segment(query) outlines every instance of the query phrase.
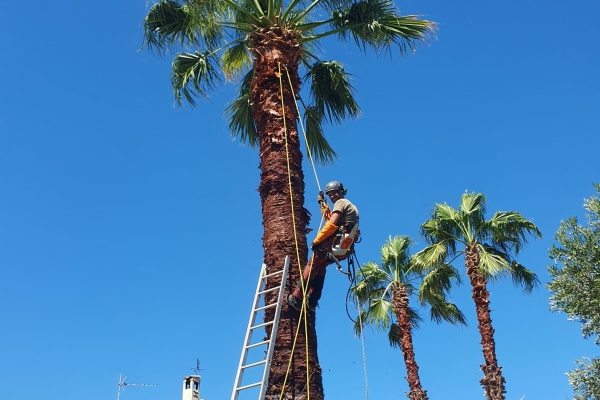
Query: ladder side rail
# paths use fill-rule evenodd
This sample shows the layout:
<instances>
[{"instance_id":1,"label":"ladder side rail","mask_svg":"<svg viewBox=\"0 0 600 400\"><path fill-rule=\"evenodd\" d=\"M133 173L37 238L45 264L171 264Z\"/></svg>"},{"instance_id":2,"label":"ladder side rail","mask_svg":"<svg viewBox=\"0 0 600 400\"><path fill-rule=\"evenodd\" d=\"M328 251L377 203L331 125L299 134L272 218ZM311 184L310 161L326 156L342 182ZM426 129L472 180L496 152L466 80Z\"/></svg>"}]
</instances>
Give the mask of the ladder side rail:
<instances>
[{"instance_id":1,"label":"ladder side rail","mask_svg":"<svg viewBox=\"0 0 600 400\"><path fill-rule=\"evenodd\" d=\"M271 333L269 340L268 350L264 370L262 383L258 400L262 400L265 398L269 375L270 373L270 368L274 351L274 346L279 324L285 289L287 281L287 276L290 263L290 257L286 255L283 271L279 294L275 314L275 318Z\"/></svg>"},{"instance_id":2,"label":"ladder side rail","mask_svg":"<svg viewBox=\"0 0 600 400\"><path fill-rule=\"evenodd\" d=\"M230 400L237 400L239 392L238 388L241 386L244 371L243 366L246 361L248 353L246 348L251 341L252 335L252 331L251 327L254 325L257 314L255 310L258 306L260 297L258 294L261 290L263 283L264 276L266 272L266 266L264 263L261 268L254 300L251 311L242 353L238 367L235 380L233 392Z\"/></svg>"}]
</instances>

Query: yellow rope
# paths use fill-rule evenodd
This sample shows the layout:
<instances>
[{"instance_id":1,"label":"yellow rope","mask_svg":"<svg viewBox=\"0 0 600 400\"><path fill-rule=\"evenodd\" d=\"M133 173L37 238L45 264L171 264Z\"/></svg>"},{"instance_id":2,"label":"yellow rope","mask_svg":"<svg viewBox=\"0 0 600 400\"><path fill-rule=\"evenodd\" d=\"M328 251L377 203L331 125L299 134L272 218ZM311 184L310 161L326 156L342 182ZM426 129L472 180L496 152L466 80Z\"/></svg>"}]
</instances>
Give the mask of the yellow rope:
<instances>
[{"instance_id":1,"label":"yellow rope","mask_svg":"<svg viewBox=\"0 0 600 400\"><path fill-rule=\"evenodd\" d=\"M317 184L320 193L321 189L312 154L305 130L296 98L294 93L293 86L289 72L289 70L284 65L291 91L294 95L294 101L299 119L309 158ZM360 312L360 303L357 297L357 302L359 313L358 317L359 319L361 343L362 347L363 365L365 378L366 400L368 400L368 381L366 363L366 359L362 320ZM292 355L295 347L295 344L299 329L297 329L292 350ZM324 215L321 215L321 220L319 224L319 229L320 231L324 219ZM305 303L303 299L303 311L305 311ZM315 255L311 256L311 265ZM303 293L304 297L306 297L306 289ZM307 348L307 363L308 361L308 346ZM288 371L291 363L291 358L288 367ZM307 371L307 378L308 376L308 369ZM302 318L302 311L301 316ZM308 381L307 386L308 388Z\"/></svg>"},{"instance_id":2,"label":"yellow rope","mask_svg":"<svg viewBox=\"0 0 600 400\"><path fill-rule=\"evenodd\" d=\"M284 132L288 178L288 184L289 188L294 236L298 266L300 271L300 278L302 283L302 269L299 254L299 250L296 227L292 188L291 173L288 144L286 116L282 81L281 76L281 63L278 61L278 74L280 85L280 93L284 128ZM306 312L306 291L309 284L303 285L303 300L302 309L300 317L304 314L305 341L306 347L306 372L307 380L306 384L307 390L307 400L310 400L309 370L308 355L308 336ZM289 373L291 361L297 337L297 334L296 336L290 356L290 361L282 389L281 398L282 398ZM298 324L298 331L300 324Z\"/></svg>"},{"instance_id":3,"label":"yellow rope","mask_svg":"<svg viewBox=\"0 0 600 400\"><path fill-rule=\"evenodd\" d=\"M314 160L313 162L312 154L309 143L307 139L306 132L302 120L300 111L298 105L297 101L294 93L294 100L298 116L299 116L299 120L303 134L303 135L307 149L307 151L309 158L317 184L319 192L321 191L321 188L316 170ZM293 87L289 73L289 69L285 68L288 80L293 94Z\"/></svg>"}]
</instances>

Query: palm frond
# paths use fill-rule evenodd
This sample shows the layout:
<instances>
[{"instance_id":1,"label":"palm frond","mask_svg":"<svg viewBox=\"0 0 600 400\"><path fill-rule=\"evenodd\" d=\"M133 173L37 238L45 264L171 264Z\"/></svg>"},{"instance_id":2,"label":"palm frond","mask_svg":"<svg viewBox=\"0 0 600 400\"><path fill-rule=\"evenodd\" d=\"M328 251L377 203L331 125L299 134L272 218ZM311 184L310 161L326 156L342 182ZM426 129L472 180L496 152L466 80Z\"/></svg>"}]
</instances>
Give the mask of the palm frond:
<instances>
[{"instance_id":1,"label":"palm frond","mask_svg":"<svg viewBox=\"0 0 600 400\"><path fill-rule=\"evenodd\" d=\"M430 306L430 316L432 320L439 324L445 321L455 325L459 324L467 326L466 318L460 309L453 303L447 301L446 297L439 293L428 293L427 302Z\"/></svg>"},{"instance_id":2,"label":"palm frond","mask_svg":"<svg viewBox=\"0 0 600 400\"><path fill-rule=\"evenodd\" d=\"M306 76L311 79L311 94L316 108L322 114L326 115L329 121L339 123L348 118L357 118L360 113L360 109L354 97L354 89L350 83L351 75L347 73L341 63L334 61L318 61L312 65Z\"/></svg>"},{"instance_id":3,"label":"palm frond","mask_svg":"<svg viewBox=\"0 0 600 400\"><path fill-rule=\"evenodd\" d=\"M514 260L510 265L511 277L514 284L518 286L522 286L525 293L531 293L532 291L540 282L536 274L519 263Z\"/></svg>"},{"instance_id":4,"label":"palm frond","mask_svg":"<svg viewBox=\"0 0 600 400\"><path fill-rule=\"evenodd\" d=\"M364 308L360 308L359 313L359 314L353 324L353 328L356 335L359 336L362 334L364 334L365 322L364 322L367 317L368 310Z\"/></svg>"},{"instance_id":5,"label":"palm frond","mask_svg":"<svg viewBox=\"0 0 600 400\"><path fill-rule=\"evenodd\" d=\"M427 247L413 255L412 260L420 269L428 269L436 266L442 264L448 255L448 251L447 246L441 243L436 243Z\"/></svg>"},{"instance_id":6,"label":"palm frond","mask_svg":"<svg viewBox=\"0 0 600 400\"><path fill-rule=\"evenodd\" d=\"M247 144L253 148L259 145L259 141L253 116L253 111L251 103L251 83L254 76L254 69L251 69L241 81L239 91L238 97L231 102L227 107L225 111L226 118L229 122L229 130L234 138L238 138L242 144Z\"/></svg>"},{"instance_id":7,"label":"palm frond","mask_svg":"<svg viewBox=\"0 0 600 400\"><path fill-rule=\"evenodd\" d=\"M502 256L496 252L488 252L485 247L480 244L479 247L480 251L479 256L479 270L486 278L491 279L497 279L505 275L509 272L510 268L510 262Z\"/></svg>"},{"instance_id":8,"label":"palm frond","mask_svg":"<svg viewBox=\"0 0 600 400\"><path fill-rule=\"evenodd\" d=\"M438 243L444 243L452 253L455 251L455 242L457 239L454 235L454 230L447 221L442 221L436 218L434 210L434 214L432 218L421 225L420 230L421 234L429 244Z\"/></svg>"},{"instance_id":9,"label":"palm frond","mask_svg":"<svg viewBox=\"0 0 600 400\"><path fill-rule=\"evenodd\" d=\"M461 212L467 214L478 214L483 216L485 215L486 197L481 193L465 193L461 195L460 210ZM478 218L482 220L485 218Z\"/></svg>"},{"instance_id":10,"label":"palm frond","mask_svg":"<svg viewBox=\"0 0 600 400\"><path fill-rule=\"evenodd\" d=\"M487 223L487 228L491 234L492 242L506 252L513 251L517 255L526 243L527 245L527 237L530 235L538 238L542 237L541 233L537 227L533 222L526 219L519 213L515 211L507 212L496 212L492 218Z\"/></svg>"},{"instance_id":11,"label":"palm frond","mask_svg":"<svg viewBox=\"0 0 600 400\"><path fill-rule=\"evenodd\" d=\"M369 262L360 267L356 277L356 285L350 289L360 302L369 302L374 299L385 298L389 300L390 296L387 284L391 277L376 263L372 262Z\"/></svg>"},{"instance_id":12,"label":"palm frond","mask_svg":"<svg viewBox=\"0 0 600 400\"><path fill-rule=\"evenodd\" d=\"M379 330L383 330L388 329L394 318L394 309L393 304L389 300L382 298L374 300L370 303L368 307L368 311L362 323L373 326Z\"/></svg>"},{"instance_id":13,"label":"palm frond","mask_svg":"<svg viewBox=\"0 0 600 400\"><path fill-rule=\"evenodd\" d=\"M235 23L250 24L257 26L261 26L262 21L266 20L265 13L268 7L266 0L241 0L239 3L231 0L222 0L230 3L233 10Z\"/></svg>"},{"instance_id":14,"label":"palm frond","mask_svg":"<svg viewBox=\"0 0 600 400\"><path fill-rule=\"evenodd\" d=\"M388 333L388 340L391 347L396 348L401 348L401 341L402 339L400 330L398 324L394 322L390 325Z\"/></svg>"},{"instance_id":15,"label":"palm frond","mask_svg":"<svg viewBox=\"0 0 600 400\"><path fill-rule=\"evenodd\" d=\"M460 208L460 212L462 219L462 224L465 228L465 236L468 238L467 241L471 241L474 237L485 237L485 229L482 229L485 222L486 200L485 196L481 193L464 193L461 197Z\"/></svg>"},{"instance_id":16,"label":"palm frond","mask_svg":"<svg viewBox=\"0 0 600 400\"><path fill-rule=\"evenodd\" d=\"M220 7L221 2L185 2L181 4L173 0L161 0L150 8L147 15L143 20L144 34L144 45L160 54L164 53L174 45L181 46L185 45L215 47L222 39L224 34L223 27L219 24L218 20L223 11Z\"/></svg>"},{"instance_id":17,"label":"palm frond","mask_svg":"<svg viewBox=\"0 0 600 400\"><path fill-rule=\"evenodd\" d=\"M420 328L422 321L423 323L423 318L417 309L409 306L408 309L409 320L411 324L412 327L416 329Z\"/></svg>"},{"instance_id":18,"label":"palm frond","mask_svg":"<svg viewBox=\"0 0 600 400\"><path fill-rule=\"evenodd\" d=\"M440 266L432 268L422 279L419 290L419 298L422 304L427 303L427 296L431 293L436 293L447 294L454 285L460 285L462 282L459 271L450 264L444 264Z\"/></svg>"},{"instance_id":19,"label":"palm frond","mask_svg":"<svg viewBox=\"0 0 600 400\"><path fill-rule=\"evenodd\" d=\"M193 97L200 96L208 98L208 92L213 90L222 83L219 73L219 61L217 57L214 53L204 52L195 52L194 54L188 53L181 53L176 56L172 64L172 75L171 80L177 103L180 107L182 104L182 95L193 108L196 104Z\"/></svg>"},{"instance_id":20,"label":"palm frond","mask_svg":"<svg viewBox=\"0 0 600 400\"><path fill-rule=\"evenodd\" d=\"M414 241L409 236L399 235L392 238L390 237L381 250L382 266L389 271L391 276L401 276L410 271L410 262L409 264L410 256L409 250Z\"/></svg>"},{"instance_id":21,"label":"palm frond","mask_svg":"<svg viewBox=\"0 0 600 400\"><path fill-rule=\"evenodd\" d=\"M433 34L436 24L425 20L420 20L414 15L401 16L396 14L396 9L393 2L389 0L364 0L353 3L350 8L334 11L331 25L343 41L351 37L359 48L364 51L368 45L377 51L384 50L390 50L393 45L398 46L400 53L405 54L408 50L415 51L416 43L425 41Z\"/></svg>"},{"instance_id":22,"label":"palm frond","mask_svg":"<svg viewBox=\"0 0 600 400\"><path fill-rule=\"evenodd\" d=\"M310 106L305 108L304 118L305 122L306 137L313 159L318 162L325 165L328 164L333 163L338 157L326 139L323 131L322 124L324 116L315 106Z\"/></svg>"},{"instance_id":23,"label":"palm frond","mask_svg":"<svg viewBox=\"0 0 600 400\"><path fill-rule=\"evenodd\" d=\"M396 348L401 348L401 344L402 338L399 326L396 322L390 324L388 332L388 340L391 347ZM419 328L421 323L423 320L419 313L413 308L409 307L409 320L411 323L412 328L417 329Z\"/></svg>"},{"instance_id":24,"label":"palm frond","mask_svg":"<svg viewBox=\"0 0 600 400\"><path fill-rule=\"evenodd\" d=\"M240 73L244 71L244 69L249 68L252 64L252 59L248 50L247 43L246 41L240 41L240 42L230 47L222 53L221 64L227 80L232 80Z\"/></svg>"}]
</instances>

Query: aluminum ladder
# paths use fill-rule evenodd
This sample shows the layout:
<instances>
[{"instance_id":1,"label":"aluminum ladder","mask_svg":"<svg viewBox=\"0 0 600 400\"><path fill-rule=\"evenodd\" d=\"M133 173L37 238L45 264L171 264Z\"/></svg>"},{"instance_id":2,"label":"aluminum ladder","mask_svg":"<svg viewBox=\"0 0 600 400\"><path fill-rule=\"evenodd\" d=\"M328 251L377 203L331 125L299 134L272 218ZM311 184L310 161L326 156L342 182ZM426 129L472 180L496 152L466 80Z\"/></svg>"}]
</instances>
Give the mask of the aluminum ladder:
<instances>
[{"instance_id":1,"label":"aluminum ladder","mask_svg":"<svg viewBox=\"0 0 600 400\"><path fill-rule=\"evenodd\" d=\"M239 364L232 393L231 400L237 400L241 391L260 386L259 400L265 399L265 397L276 336L281 312L290 260L288 256L286 256L283 269L274 273L267 275L267 269L265 264L262 265L253 304ZM262 380L250 384L242 385L244 371L263 366ZM252 334L254 330L272 325L270 339L256 343L252 343ZM267 346L265 351L266 356L263 360L246 364L249 350L261 346ZM265 310L275 307L275 312L273 320L255 325L256 318L258 313ZM279 291L277 301L271 304L260 305L261 298L266 294L275 291ZM276 277L281 274L281 280L279 285L266 290L265 289L268 278Z\"/></svg>"}]
</instances>

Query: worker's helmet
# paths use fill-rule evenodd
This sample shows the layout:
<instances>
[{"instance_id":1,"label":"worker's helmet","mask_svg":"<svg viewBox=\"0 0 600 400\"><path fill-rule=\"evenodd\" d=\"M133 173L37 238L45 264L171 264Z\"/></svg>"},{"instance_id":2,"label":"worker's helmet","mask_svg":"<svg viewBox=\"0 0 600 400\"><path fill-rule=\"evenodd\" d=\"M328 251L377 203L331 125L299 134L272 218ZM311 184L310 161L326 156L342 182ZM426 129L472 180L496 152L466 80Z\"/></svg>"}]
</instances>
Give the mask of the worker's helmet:
<instances>
[{"instance_id":1,"label":"worker's helmet","mask_svg":"<svg viewBox=\"0 0 600 400\"><path fill-rule=\"evenodd\" d=\"M327 193L335 191L339 192L342 197L346 194L347 190L340 181L331 181L326 185L325 189L325 193Z\"/></svg>"}]
</instances>

